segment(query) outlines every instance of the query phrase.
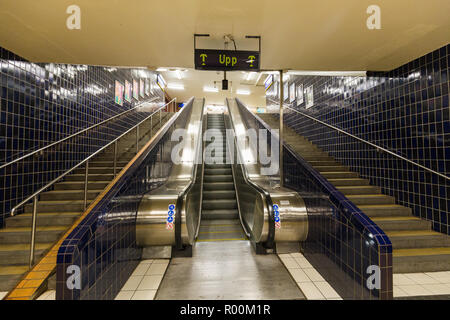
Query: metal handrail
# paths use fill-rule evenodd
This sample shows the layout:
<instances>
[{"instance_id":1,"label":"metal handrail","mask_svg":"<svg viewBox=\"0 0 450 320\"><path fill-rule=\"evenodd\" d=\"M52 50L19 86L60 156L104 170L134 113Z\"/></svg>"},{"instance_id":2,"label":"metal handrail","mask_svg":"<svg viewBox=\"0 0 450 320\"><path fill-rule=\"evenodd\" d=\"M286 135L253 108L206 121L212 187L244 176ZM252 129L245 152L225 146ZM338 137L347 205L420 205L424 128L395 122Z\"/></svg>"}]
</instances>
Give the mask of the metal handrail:
<instances>
[{"instance_id":1,"label":"metal handrail","mask_svg":"<svg viewBox=\"0 0 450 320\"><path fill-rule=\"evenodd\" d=\"M341 129L326 123L311 116L290 107L286 106L284 107L297 113L323 125L334 130L346 135L363 143L371 146L375 148L380 151L382 151L400 159L412 164L434 174L435 174L445 179L450 180L450 177L446 175L431 169L418 163L408 159L392 151L368 141L358 137L345 131Z\"/></svg>"},{"instance_id":2,"label":"metal handrail","mask_svg":"<svg viewBox=\"0 0 450 320\"><path fill-rule=\"evenodd\" d=\"M161 127L161 110L173 102L176 106L176 98L172 99L172 100L160 107L151 114L107 144L87 157L83 160L54 179L15 206L11 211L11 216L14 216L15 211L20 207L27 203L28 201L33 200L32 223L29 265L31 269L34 263L35 236L36 230L37 204L38 195L60 180L75 169L86 163L84 194L84 209L86 209L87 205L88 182L89 160L101 152L114 143L113 175L116 176L117 150L117 141L135 129L136 131L136 140L138 143L139 137L139 126L144 122L152 118L155 114L159 112L159 117L160 125ZM151 124L151 135L153 128L153 121ZM138 145L135 152L138 153Z\"/></svg>"},{"instance_id":3,"label":"metal handrail","mask_svg":"<svg viewBox=\"0 0 450 320\"><path fill-rule=\"evenodd\" d=\"M0 165L0 169L11 165L15 163L47 149L68 140L81 134L91 130L99 126L117 118L134 110L141 107L145 104L150 103L157 99L159 97L155 97L150 101L143 102L130 109L113 116L89 127L81 130L64 138L38 149L18 158L11 161L7 163Z\"/></svg>"}]
</instances>

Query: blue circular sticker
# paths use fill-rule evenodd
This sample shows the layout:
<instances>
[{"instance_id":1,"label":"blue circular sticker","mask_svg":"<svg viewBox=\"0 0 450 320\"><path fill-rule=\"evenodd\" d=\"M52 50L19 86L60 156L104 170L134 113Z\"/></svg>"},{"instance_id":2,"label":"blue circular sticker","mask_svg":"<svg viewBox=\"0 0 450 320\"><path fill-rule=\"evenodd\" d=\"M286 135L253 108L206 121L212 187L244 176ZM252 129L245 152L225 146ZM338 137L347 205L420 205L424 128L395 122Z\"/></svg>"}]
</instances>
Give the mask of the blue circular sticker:
<instances>
[{"instance_id":1,"label":"blue circular sticker","mask_svg":"<svg viewBox=\"0 0 450 320\"><path fill-rule=\"evenodd\" d=\"M273 205L273 209L276 210L280 209L279 208L278 205L274 204L276 205Z\"/></svg>"},{"instance_id":2,"label":"blue circular sticker","mask_svg":"<svg viewBox=\"0 0 450 320\"><path fill-rule=\"evenodd\" d=\"M173 220L173 216L172 218L171 216L167 218L167 220L169 223L173 222L174 218Z\"/></svg>"},{"instance_id":3,"label":"blue circular sticker","mask_svg":"<svg viewBox=\"0 0 450 320\"><path fill-rule=\"evenodd\" d=\"M278 217L279 215L279 211L275 211L274 213L275 217Z\"/></svg>"},{"instance_id":4,"label":"blue circular sticker","mask_svg":"<svg viewBox=\"0 0 450 320\"><path fill-rule=\"evenodd\" d=\"M174 211L170 210L168 213L169 216L173 216L174 215Z\"/></svg>"},{"instance_id":5,"label":"blue circular sticker","mask_svg":"<svg viewBox=\"0 0 450 320\"><path fill-rule=\"evenodd\" d=\"M175 206L176 205L173 204L169 205L169 210L174 210Z\"/></svg>"},{"instance_id":6,"label":"blue circular sticker","mask_svg":"<svg viewBox=\"0 0 450 320\"><path fill-rule=\"evenodd\" d=\"M280 220L281 219L277 216L276 218L275 216L275 222L279 222Z\"/></svg>"}]
</instances>

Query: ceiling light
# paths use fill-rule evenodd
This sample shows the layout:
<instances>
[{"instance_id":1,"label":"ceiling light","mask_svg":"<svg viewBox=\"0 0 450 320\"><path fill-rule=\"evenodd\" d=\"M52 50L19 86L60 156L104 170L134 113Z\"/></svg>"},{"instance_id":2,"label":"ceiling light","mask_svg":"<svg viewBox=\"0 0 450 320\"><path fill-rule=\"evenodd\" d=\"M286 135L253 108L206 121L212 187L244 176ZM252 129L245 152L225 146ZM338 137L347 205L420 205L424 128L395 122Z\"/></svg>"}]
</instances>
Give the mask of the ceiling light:
<instances>
[{"instance_id":1,"label":"ceiling light","mask_svg":"<svg viewBox=\"0 0 450 320\"><path fill-rule=\"evenodd\" d=\"M205 92L213 92L217 93L219 91L218 88L210 87L204 87L203 90Z\"/></svg>"},{"instance_id":2,"label":"ceiling light","mask_svg":"<svg viewBox=\"0 0 450 320\"><path fill-rule=\"evenodd\" d=\"M250 95L250 91L249 90L245 90L239 89L235 92L238 94L245 95Z\"/></svg>"},{"instance_id":3,"label":"ceiling light","mask_svg":"<svg viewBox=\"0 0 450 320\"><path fill-rule=\"evenodd\" d=\"M165 68L157 68L156 71L163 72L167 71L167 69Z\"/></svg>"},{"instance_id":4,"label":"ceiling light","mask_svg":"<svg viewBox=\"0 0 450 320\"><path fill-rule=\"evenodd\" d=\"M171 83L173 84L168 84L167 87L169 89L178 90L182 90L186 89L184 87L184 85L180 84L175 84Z\"/></svg>"}]
</instances>

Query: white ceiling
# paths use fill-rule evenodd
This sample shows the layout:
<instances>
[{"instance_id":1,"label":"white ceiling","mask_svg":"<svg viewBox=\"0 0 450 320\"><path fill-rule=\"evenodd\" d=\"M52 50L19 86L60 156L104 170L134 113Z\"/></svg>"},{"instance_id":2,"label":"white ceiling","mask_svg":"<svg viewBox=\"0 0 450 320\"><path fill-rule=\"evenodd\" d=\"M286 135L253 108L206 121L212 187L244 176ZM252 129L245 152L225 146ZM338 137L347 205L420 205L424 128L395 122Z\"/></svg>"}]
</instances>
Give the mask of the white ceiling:
<instances>
[{"instance_id":1,"label":"white ceiling","mask_svg":"<svg viewBox=\"0 0 450 320\"><path fill-rule=\"evenodd\" d=\"M231 33L236 39L238 49L257 49L256 41L245 39L245 35L260 35L262 39L261 68L266 69L322 70L389 70L449 43L450 27L450 0L280 0L229 0L225 1L203 0L179 0L161 1L139 0L1 0L0 5L0 45L32 61L39 62L58 62L103 65L193 68L193 33L210 33L212 38L198 42L201 47L223 48L222 36ZM76 3L81 9L81 30L70 30L66 29L67 7ZM376 3L381 9L381 30L370 30L366 27L367 7Z\"/></svg>"}]
</instances>

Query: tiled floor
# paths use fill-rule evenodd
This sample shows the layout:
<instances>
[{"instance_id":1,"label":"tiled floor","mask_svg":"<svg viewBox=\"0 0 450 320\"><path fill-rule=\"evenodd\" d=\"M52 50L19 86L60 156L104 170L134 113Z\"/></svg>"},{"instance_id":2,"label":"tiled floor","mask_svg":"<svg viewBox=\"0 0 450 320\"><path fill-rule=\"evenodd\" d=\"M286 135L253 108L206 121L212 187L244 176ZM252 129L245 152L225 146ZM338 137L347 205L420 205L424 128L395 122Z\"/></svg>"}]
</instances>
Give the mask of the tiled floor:
<instances>
[{"instance_id":1,"label":"tiled floor","mask_svg":"<svg viewBox=\"0 0 450 320\"><path fill-rule=\"evenodd\" d=\"M289 254L278 254L279 257L297 284L308 300L342 300L338 293L334 290L328 282L321 276L301 253L291 253Z\"/></svg>"},{"instance_id":2,"label":"tiled floor","mask_svg":"<svg viewBox=\"0 0 450 320\"><path fill-rule=\"evenodd\" d=\"M0 300L1 300L6 296L8 292L0 292Z\"/></svg>"},{"instance_id":3,"label":"tiled floor","mask_svg":"<svg viewBox=\"0 0 450 320\"><path fill-rule=\"evenodd\" d=\"M419 296L442 295L450 295L450 271L444 271L442 272L414 273L396 274L393 275L394 288L394 297L408 297Z\"/></svg>"},{"instance_id":4,"label":"tiled floor","mask_svg":"<svg viewBox=\"0 0 450 320\"><path fill-rule=\"evenodd\" d=\"M48 290L38 297L37 300L55 300L56 295L56 291L54 290Z\"/></svg>"},{"instance_id":5,"label":"tiled floor","mask_svg":"<svg viewBox=\"0 0 450 320\"><path fill-rule=\"evenodd\" d=\"M114 300L153 300L170 261L169 259L149 259L149 260L142 260Z\"/></svg>"}]
</instances>

